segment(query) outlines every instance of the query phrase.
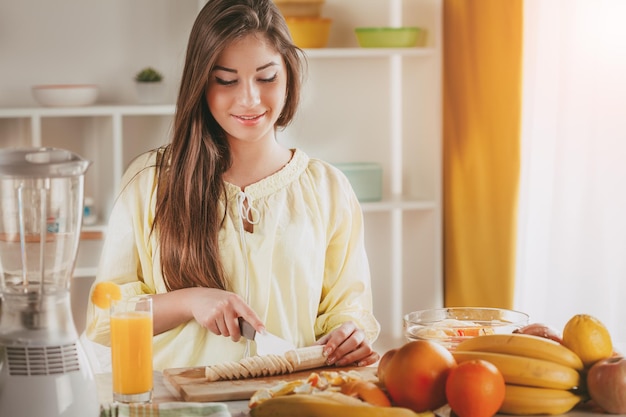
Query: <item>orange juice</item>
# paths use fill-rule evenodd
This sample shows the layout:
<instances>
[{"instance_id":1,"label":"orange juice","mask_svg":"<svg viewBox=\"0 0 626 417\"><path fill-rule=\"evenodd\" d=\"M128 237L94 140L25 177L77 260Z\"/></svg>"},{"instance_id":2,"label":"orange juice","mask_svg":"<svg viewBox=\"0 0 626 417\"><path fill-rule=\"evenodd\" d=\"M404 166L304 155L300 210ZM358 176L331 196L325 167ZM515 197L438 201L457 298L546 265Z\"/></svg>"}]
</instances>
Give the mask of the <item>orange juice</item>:
<instances>
[{"instance_id":1,"label":"orange juice","mask_svg":"<svg viewBox=\"0 0 626 417\"><path fill-rule=\"evenodd\" d=\"M153 329L152 315L150 311L119 311L110 316L113 387L113 392L117 394L130 395L145 393L151 391L153 387L152 345Z\"/></svg>"}]
</instances>

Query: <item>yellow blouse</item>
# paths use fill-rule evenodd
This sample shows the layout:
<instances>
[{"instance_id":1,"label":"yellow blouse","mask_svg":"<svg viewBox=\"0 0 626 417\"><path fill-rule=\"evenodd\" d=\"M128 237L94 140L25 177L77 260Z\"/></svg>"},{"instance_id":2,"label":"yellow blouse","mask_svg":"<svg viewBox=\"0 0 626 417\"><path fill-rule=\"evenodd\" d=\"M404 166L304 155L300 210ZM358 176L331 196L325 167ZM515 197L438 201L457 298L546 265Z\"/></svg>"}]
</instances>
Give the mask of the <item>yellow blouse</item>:
<instances>
[{"instance_id":1,"label":"yellow blouse","mask_svg":"<svg viewBox=\"0 0 626 417\"><path fill-rule=\"evenodd\" d=\"M380 328L372 313L372 299L368 261L364 245L363 219L359 203L346 177L336 168L322 161L310 158L300 150L295 150L291 161L278 172L242 190L227 182L227 214L220 236L221 252L224 269L234 291L242 296L262 319L268 331L291 341L298 347L311 345L318 338L350 319L363 329L371 343L377 338ZM166 293L166 286L161 272L159 250L155 235L149 235L154 216L157 184L155 173L156 151L151 151L132 161L124 176L120 193L111 214L96 281L113 281L121 285L123 297L141 294ZM242 340L236 343L229 338L213 334L193 320L154 337L154 369L208 365L228 360L240 360L249 347L254 355L254 345ZM109 322L108 313L88 303L86 337L100 344L109 345ZM243 231L242 216L247 216L255 223L253 233Z\"/></svg>"}]
</instances>

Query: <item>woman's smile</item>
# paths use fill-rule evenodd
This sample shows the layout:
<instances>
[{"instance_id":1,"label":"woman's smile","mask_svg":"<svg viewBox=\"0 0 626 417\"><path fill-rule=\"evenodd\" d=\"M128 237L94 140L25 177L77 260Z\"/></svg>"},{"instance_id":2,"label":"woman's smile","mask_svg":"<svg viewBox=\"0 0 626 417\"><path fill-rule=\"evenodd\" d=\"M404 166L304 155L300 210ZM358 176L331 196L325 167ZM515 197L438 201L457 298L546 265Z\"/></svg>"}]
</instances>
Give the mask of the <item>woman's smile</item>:
<instances>
[{"instance_id":1,"label":"woman's smile","mask_svg":"<svg viewBox=\"0 0 626 417\"><path fill-rule=\"evenodd\" d=\"M275 123L281 114L286 99L287 74L282 57L263 35L251 34L229 44L220 55L210 75L206 96L208 106L217 123L223 128L229 141L255 142L261 140L275 140Z\"/></svg>"},{"instance_id":2,"label":"woman's smile","mask_svg":"<svg viewBox=\"0 0 626 417\"><path fill-rule=\"evenodd\" d=\"M265 113L261 113L263 114L249 115L233 115L233 117L239 120L242 124L251 126L256 124L267 114Z\"/></svg>"}]
</instances>

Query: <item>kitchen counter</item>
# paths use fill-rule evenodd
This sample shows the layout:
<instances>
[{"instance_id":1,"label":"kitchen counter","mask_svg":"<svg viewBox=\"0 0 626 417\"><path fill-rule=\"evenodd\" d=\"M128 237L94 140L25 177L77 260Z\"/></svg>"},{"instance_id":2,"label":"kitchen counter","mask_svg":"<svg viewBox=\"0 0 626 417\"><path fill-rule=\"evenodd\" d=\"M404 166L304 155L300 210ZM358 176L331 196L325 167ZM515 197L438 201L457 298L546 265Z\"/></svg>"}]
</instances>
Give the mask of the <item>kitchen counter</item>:
<instances>
[{"instance_id":1,"label":"kitchen counter","mask_svg":"<svg viewBox=\"0 0 626 417\"><path fill-rule=\"evenodd\" d=\"M160 372L155 372L154 377L154 383L153 402L155 403L179 401L168 388L164 379ZM102 374L97 374L95 378L97 383L100 403L107 404L112 402L112 378L110 373L104 373ZM249 417L248 401L226 401L222 403L227 405L232 417ZM606 417L609 415L598 411L584 410L574 410L566 414L567 417ZM449 417L450 414L448 406L437 411L437 417ZM511 417L503 415L496 415L496 417ZM618 415L610 415L612 416L619 417ZM626 417L626 415L621 416Z\"/></svg>"}]
</instances>

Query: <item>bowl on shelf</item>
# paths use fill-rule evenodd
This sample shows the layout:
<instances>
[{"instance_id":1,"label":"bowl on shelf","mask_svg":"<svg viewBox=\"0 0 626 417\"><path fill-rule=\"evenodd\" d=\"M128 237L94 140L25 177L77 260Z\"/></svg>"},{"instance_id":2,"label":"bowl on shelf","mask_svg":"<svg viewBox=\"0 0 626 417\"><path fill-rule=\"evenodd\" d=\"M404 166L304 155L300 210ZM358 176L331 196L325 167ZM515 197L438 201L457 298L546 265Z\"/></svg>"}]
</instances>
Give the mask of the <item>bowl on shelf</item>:
<instances>
[{"instance_id":1,"label":"bowl on shelf","mask_svg":"<svg viewBox=\"0 0 626 417\"><path fill-rule=\"evenodd\" d=\"M320 17L325 0L274 0L274 2L285 17Z\"/></svg>"},{"instance_id":2,"label":"bowl on shelf","mask_svg":"<svg viewBox=\"0 0 626 417\"><path fill-rule=\"evenodd\" d=\"M64 107L85 106L93 104L97 99L99 90L97 85L89 84L53 84L49 85L37 85L32 87L32 92L35 99L39 104L49 107Z\"/></svg>"},{"instance_id":3,"label":"bowl on shelf","mask_svg":"<svg viewBox=\"0 0 626 417\"><path fill-rule=\"evenodd\" d=\"M344 173L348 179L359 201L364 202L380 201L382 198L382 168L380 164L371 162L347 162L333 164Z\"/></svg>"},{"instance_id":4,"label":"bowl on shelf","mask_svg":"<svg viewBox=\"0 0 626 417\"><path fill-rule=\"evenodd\" d=\"M417 27L356 27L355 32L359 46L366 48L388 48L409 47L424 46L426 33L424 29Z\"/></svg>"},{"instance_id":5,"label":"bowl on shelf","mask_svg":"<svg viewBox=\"0 0 626 417\"><path fill-rule=\"evenodd\" d=\"M408 341L419 340L434 340L452 351L462 341L476 336L488 334L507 334L528 324L529 316L525 313L513 310L494 308L470 307L453 307L449 308L430 309L417 311L406 314L403 319L405 337Z\"/></svg>"},{"instance_id":6,"label":"bowl on shelf","mask_svg":"<svg viewBox=\"0 0 626 417\"><path fill-rule=\"evenodd\" d=\"M332 20L333 19L320 17L285 17L286 22L293 40L294 44L300 48L323 48L327 46Z\"/></svg>"}]
</instances>

